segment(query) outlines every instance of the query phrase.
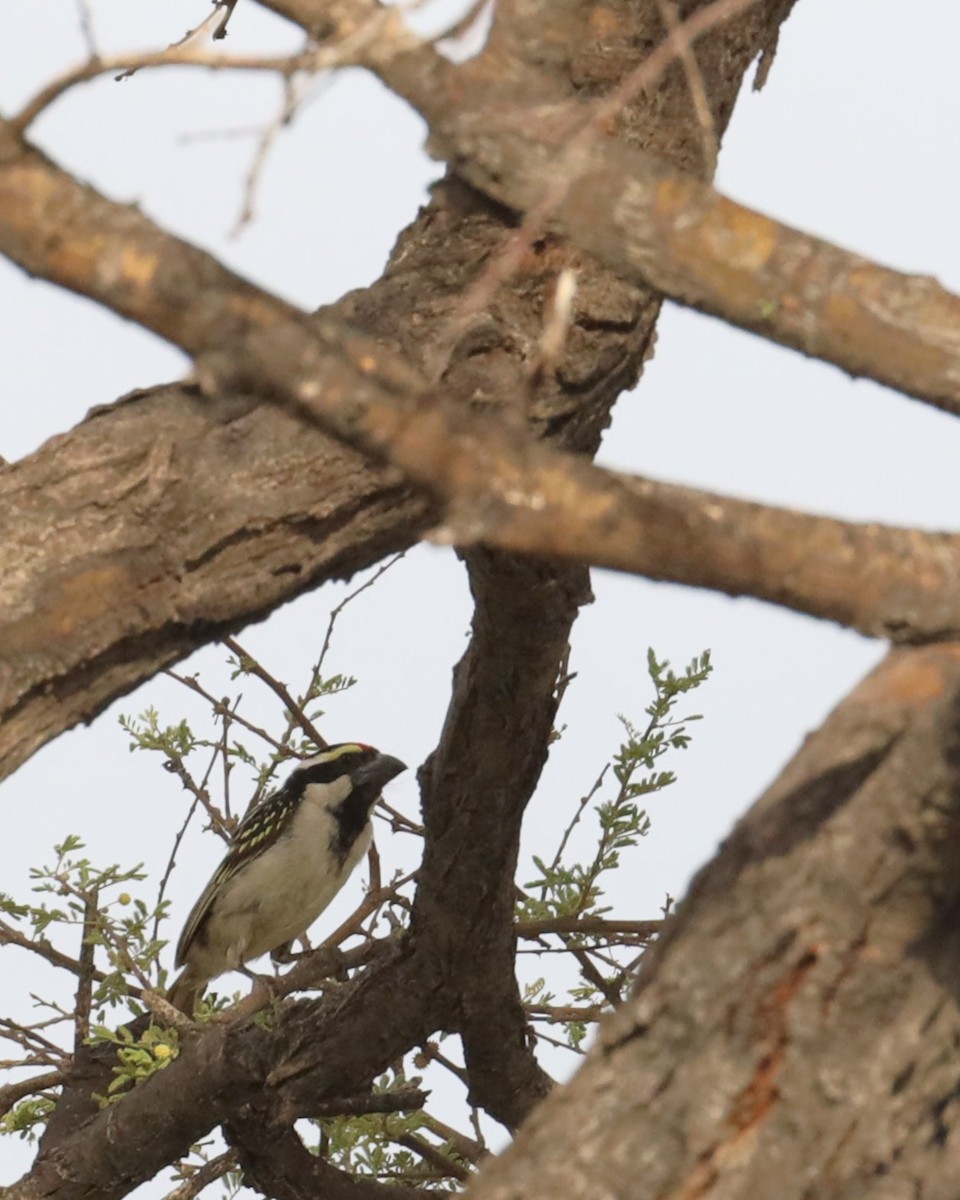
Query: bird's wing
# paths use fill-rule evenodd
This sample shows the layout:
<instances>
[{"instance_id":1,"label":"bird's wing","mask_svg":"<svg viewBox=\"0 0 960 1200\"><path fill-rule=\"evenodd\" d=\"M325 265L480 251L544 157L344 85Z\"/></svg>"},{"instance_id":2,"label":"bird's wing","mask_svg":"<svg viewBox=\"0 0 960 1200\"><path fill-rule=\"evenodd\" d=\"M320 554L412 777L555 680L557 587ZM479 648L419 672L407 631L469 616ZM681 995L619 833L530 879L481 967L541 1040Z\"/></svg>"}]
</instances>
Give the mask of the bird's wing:
<instances>
[{"instance_id":1,"label":"bird's wing","mask_svg":"<svg viewBox=\"0 0 960 1200\"><path fill-rule=\"evenodd\" d=\"M301 794L288 789L284 786L270 798L270 806L263 801L247 814L239 825L228 852L216 870L191 911L178 942L175 960L176 967L184 966L192 943L209 915L220 891L249 861L257 856L266 844L275 839L279 830L284 826L291 811L299 802Z\"/></svg>"}]
</instances>

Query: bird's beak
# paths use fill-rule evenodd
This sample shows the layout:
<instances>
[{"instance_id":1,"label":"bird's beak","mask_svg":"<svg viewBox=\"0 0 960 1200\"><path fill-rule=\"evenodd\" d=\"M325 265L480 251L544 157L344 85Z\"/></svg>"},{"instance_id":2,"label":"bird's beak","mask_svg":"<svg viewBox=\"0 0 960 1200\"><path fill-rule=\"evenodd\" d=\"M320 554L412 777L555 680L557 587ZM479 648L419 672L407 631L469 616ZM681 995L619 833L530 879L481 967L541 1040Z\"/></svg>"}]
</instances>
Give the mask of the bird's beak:
<instances>
[{"instance_id":1,"label":"bird's beak","mask_svg":"<svg viewBox=\"0 0 960 1200\"><path fill-rule=\"evenodd\" d=\"M375 758L362 765L353 772L352 780L355 790L361 787L374 789L376 794L391 780L407 769L406 764L394 757L386 754L378 753Z\"/></svg>"}]
</instances>

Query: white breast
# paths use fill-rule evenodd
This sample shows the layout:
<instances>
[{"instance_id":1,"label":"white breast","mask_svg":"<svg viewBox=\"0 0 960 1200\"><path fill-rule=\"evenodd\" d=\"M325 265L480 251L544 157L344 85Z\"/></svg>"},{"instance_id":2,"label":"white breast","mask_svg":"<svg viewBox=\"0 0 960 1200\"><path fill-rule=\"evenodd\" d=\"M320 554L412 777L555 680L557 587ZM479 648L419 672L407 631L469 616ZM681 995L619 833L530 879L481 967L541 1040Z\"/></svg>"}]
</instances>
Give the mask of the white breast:
<instances>
[{"instance_id":1,"label":"white breast","mask_svg":"<svg viewBox=\"0 0 960 1200\"><path fill-rule=\"evenodd\" d=\"M268 852L243 868L226 886L217 902L220 918L217 923L218 949L231 967L248 962L304 934L337 894L369 847L373 834L369 820L342 865L332 852L338 832L337 820L328 809L337 805L349 791L349 781L345 779L331 786L309 785L287 832Z\"/></svg>"}]
</instances>

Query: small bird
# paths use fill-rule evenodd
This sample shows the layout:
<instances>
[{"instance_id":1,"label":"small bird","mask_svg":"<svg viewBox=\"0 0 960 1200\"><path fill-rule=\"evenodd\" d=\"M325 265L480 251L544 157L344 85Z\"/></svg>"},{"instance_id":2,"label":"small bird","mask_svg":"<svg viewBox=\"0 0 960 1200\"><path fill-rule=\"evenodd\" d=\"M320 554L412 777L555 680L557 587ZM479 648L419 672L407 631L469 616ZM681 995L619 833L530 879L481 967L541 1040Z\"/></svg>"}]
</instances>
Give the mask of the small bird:
<instances>
[{"instance_id":1,"label":"small bird","mask_svg":"<svg viewBox=\"0 0 960 1200\"><path fill-rule=\"evenodd\" d=\"M168 1001L189 1016L210 980L300 938L330 903L367 850L372 838L371 811L384 786L407 767L402 761L359 742L332 745L298 764L281 787L249 812L238 827L233 843L190 913L176 948L176 967L185 967L168 992Z\"/></svg>"}]
</instances>

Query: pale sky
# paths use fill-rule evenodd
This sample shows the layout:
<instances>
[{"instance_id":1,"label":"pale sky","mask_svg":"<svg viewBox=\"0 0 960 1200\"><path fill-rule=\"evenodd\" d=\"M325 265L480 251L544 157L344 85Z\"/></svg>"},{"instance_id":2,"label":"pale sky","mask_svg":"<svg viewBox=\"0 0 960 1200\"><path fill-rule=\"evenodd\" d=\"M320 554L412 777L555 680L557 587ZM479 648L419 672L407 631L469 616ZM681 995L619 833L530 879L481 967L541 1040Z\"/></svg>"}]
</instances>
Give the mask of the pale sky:
<instances>
[{"instance_id":1,"label":"pale sky","mask_svg":"<svg viewBox=\"0 0 960 1200\"><path fill-rule=\"evenodd\" d=\"M254 143L237 132L259 128L277 112L279 86L271 80L171 70L116 83L106 78L64 97L37 125L33 136L54 158L116 199L139 203L154 219L222 256L232 267L308 308L376 279L397 233L413 216L441 167L424 157L421 121L375 82L355 71L317 84L313 100L274 149L264 174L255 223L236 239L229 236ZM681 782L650 804L654 830L620 874L613 901L623 917L656 917L664 894L676 896L794 749L883 651L879 643L773 608L596 571L595 600L575 626L571 667L578 672L560 715L567 731L553 751L528 823L525 847L545 851L619 740L618 711L639 721L650 698L644 663L648 644L679 666L709 646L716 674L687 707L703 714L690 750L670 763ZM908 19L893 0L800 0L783 30L777 60L763 93L743 92L722 152L718 186L739 201L896 268L935 276L959 291L960 83L956 69L960 6L915 0ZM621 397L599 461L629 471L846 517L953 530L960 528L960 423L922 405L702 317L668 306L661 321L656 355L636 393ZM118 703L89 728L66 734L0 786L11 835L0 844L0 890L23 896L31 864L50 860L52 843L68 832L83 834L93 859L162 867L184 807L177 783L144 755L129 755L115 716L154 704L170 722L196 709L172 682L161 679ZM359 677L357 689L329 703L324 731L330 740L362 739L418 765L435 744L448 700L451 668L466 644L470 610L462 569L449 550L423 546L343 614L330 668ZM8 415L0 434L0 454L14 460L124 392L181 376L188 366L182 355L153 336L0 261L0 388ZM45 80L83 54L73 0L0 0L0 111L8 116ZM240 638L291 686L303 681L341 587L329 586L299 600ZM207 13L206 0L89 0L104 51L158 47L175 39ZM197 837L184 852L172 885L171 939L221 851L213 839ZM297 42L281 21L240 0L227 47L234 52L269 52ZM0 950L0 1013L22 994L26 955ZM32 1157L28 1148L6 1138L0 1145L0 1180L14 1178ZM217 694L230 690L215 650L189 660ZM415 769L390 786L399 807L416 814ZM360 895L360 872L340 900L346 912ZM41 969L30 985L50 992L51 973Z\"/></svg>"}]
</instances>

